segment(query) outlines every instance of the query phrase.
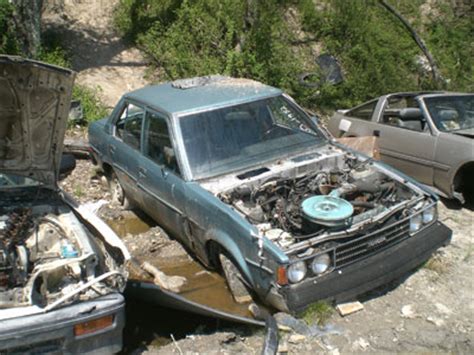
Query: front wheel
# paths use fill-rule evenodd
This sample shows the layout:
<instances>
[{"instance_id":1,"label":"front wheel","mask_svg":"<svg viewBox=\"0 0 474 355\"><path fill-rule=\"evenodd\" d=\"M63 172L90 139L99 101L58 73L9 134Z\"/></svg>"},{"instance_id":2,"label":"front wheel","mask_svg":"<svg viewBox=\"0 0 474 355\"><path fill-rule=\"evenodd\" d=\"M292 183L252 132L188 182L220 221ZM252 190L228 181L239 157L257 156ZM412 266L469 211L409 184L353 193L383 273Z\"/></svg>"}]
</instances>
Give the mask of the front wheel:
<instances>
[{"instance_id":1,"label":"front wheel","mask_svg":"<svg viewBox=\"0 0 474 355\"><path fill-rule=\"evenodd\" d=\"M235 301L238 303L247 303L253 300L248 291L246 286L243 281L243 277L239 270L232 260L222 253L220 253L219 258L227 283Z\"/></svg>"}]
</instances>

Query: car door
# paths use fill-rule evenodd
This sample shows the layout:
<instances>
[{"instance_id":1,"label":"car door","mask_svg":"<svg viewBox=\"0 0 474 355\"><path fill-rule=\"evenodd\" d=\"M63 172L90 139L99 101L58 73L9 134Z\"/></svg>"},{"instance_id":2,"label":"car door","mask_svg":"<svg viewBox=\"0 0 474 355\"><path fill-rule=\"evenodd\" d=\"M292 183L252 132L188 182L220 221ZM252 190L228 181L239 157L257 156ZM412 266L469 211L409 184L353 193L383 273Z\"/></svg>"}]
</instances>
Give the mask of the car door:
<instances>
[{"instance_id":1,"label":"car door","mask_svg":"<svg viewBox=\"0 0 474 355\"><path fill-rule=\"evenodd\" d=\"M400 113L402 109L411 108L418 109L419 105L413 97L394 97L388 97L379 116L375 131L379 138L378 142L381 159L386 163L400 170L406 174L425 184L433 185L433 163L436 144L436 136L432 134L430 128L425 119L408 121L400 119Z\"/></svg>"},{"instance_id":2,"label":"car door","mask_svg":"<svg viewBox=\"0 0 474 355\"><path fill-rule=\"evenodd\" d=\"M118 178L126 194L129 199L138 203L140 202L140 192L137 185L138 177L138 163L141 153L141 134L145 112L144 108L137 104L131 102L125 101L122 108L118 113L117 117L113 121L113 138L109 140L107 149L111 160L114 171Z\"/></svg>"},{"instance_id":3,"label":"car door","mask_svg":"<svg viewBox=\"0 0 474 355\"><path fill-rule=\"evenodd\" d=\"M144 198L143 209L158 222L161 226L170 231L177 237L187 242L187 235L185 232L185 216L184 212L186 192L186 182L182 179L176 156L172 136L170 122L165 115L156 112L146 111L145 124L143 134L143 157L139 163L139 186L142 191Z\"/></svg>"}]
</instances>

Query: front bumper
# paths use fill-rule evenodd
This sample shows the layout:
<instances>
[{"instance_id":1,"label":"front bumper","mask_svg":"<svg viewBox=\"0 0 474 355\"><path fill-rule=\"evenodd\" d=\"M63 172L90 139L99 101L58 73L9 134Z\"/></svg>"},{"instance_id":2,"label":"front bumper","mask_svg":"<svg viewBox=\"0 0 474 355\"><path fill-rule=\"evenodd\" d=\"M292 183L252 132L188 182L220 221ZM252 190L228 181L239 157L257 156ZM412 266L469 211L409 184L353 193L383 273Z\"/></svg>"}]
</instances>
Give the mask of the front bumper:
<instances>
[{"instance_id":1,"label":"front bumper","mask_svg":"<svg viewBox=\"0 0 474 355\"><path fill-rule=\"evenodd\" d=\"M116 353L122 349L122 332L125 324L124 297L120 294L116 293L100 297L90 301L82 302L45 313L14 318L0 321L0 353L104 353ZM112 325L94 333L78 336L74 336L74 325L103 317L113 314L114 318Z\"/></svg>"},{"instance_id":2,"label":"front bumper","mask_svg":"<svg viewBox=\"0 0 474 355\"><path fill-rule=\"evenodd\" d=\"M401 242L364 259L344 267L318 278L309 278L300 283L280 288L277 292L271 292L267 300L279 309L298 312L318 300L334 300L338 302L352 299L356 296L401 277L427 260L434 251L440 247L446 245L450 242L452 231L441 222L437 222L418 233Z\"/></svg>"}]
</instances>

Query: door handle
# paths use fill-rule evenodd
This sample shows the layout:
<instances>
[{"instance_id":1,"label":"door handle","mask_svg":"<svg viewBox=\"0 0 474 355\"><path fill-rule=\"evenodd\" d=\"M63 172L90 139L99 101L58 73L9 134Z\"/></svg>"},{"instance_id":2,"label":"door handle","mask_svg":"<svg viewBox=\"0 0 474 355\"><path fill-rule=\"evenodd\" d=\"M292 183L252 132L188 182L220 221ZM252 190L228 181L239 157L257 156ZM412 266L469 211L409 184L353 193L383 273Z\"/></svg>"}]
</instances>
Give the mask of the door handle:
<instances>
[{"instance_id":1,"label":"door handle","mask_svg":"<svg viewBox=\"0 0 474 355\"><path fill-rule=\"evenodd\" d=\"M116 150L116 147L113 145L109 145L109 151L112 155L115 154Z\"/></svg>"},{"instance_id":2,"label":"door handle","mask_svg":"<svg viewBox=\"0 0 474 355\"><path fill-rule=\"evenodd\" d=\"M146 176L147 170L144 168L140 167L138 171L138 173L139 177L144 178L146 178L147 174Z\"/></svg>"},{"instance_id":3,"label":"door handle","mask_svg":"<svg viewBox=\"0 0 474 355\"><path fill-rule=\"evenodd\" d=\"M373 133L374 136L376 137L380 137L380 130L374 130Z\"/></svg>"}]
</instances>

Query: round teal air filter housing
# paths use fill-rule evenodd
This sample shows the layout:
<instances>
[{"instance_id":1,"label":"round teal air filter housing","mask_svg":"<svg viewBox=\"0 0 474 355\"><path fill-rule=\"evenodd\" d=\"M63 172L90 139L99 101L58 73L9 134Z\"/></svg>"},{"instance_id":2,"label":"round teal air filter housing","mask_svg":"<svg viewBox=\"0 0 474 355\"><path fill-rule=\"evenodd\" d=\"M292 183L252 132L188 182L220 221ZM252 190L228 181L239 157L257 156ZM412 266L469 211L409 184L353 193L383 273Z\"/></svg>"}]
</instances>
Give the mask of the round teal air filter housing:
<instances>
[{"instance_id":1,"label":"round teal air filter housing","mask_svg":"<svg viewBox=\"0 0 474 355\"><path fill-rule=\"evenodd\" d=\"M313 223L331 227L343 226L350 223L353 212L353 206L346 200L336 197L324 195L318 195L307 198L302 202L301 207L304 217Z\"/></svg>"}]
</instances>

